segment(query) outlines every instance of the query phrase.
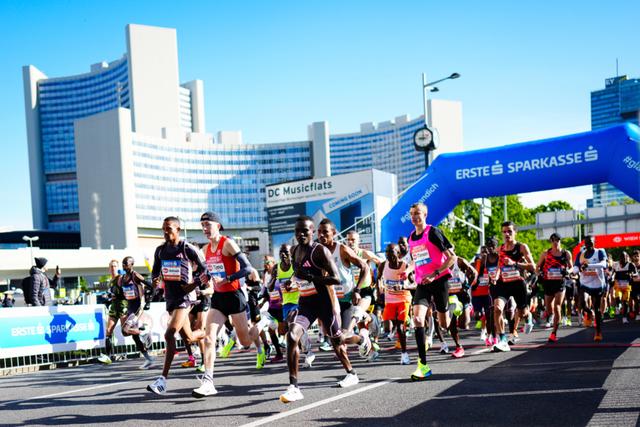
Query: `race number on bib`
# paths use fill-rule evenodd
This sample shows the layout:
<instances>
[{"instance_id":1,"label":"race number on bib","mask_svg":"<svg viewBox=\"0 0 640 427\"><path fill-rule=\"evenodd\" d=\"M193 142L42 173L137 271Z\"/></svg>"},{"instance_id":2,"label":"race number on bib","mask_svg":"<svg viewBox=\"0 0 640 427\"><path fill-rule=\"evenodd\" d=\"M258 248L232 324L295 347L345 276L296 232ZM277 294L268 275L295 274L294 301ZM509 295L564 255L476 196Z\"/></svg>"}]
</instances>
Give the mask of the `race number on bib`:
<instances>
[{"instance_id":1,"label":"race number on bib","mask_svg":"<svg viewBox=\"0 0 640 427\"><path fill-rule=\"evenodd\" d=\"M516 266L505 266L501 268L502 276L502 280L505 282L510 282L515 281L522 280L522 278L519 271Z\"/></svg>"},{"instance_id":2,"label":"race number on bib","mask_svg":"<svg viewBox=\"0 0 640 427\"><path fill-rule=\"evenodd\" d=\"M484 275L480 277L478 282L478 286L483 287L485 287L489 285L489 278L488 274L484 274Z\"/></svg>"},{"instance_id":3,"label":"race number on bib","mask_svg":"<svg viewBox=\"0 0 640 427\"><path fill-rule=\"evenodd\" d=\"M412 253L412 257L414 261L416 266L422 266L428 264L432 262L429 251L425 245L420 245L413 248Z\"/></svg>"},{"instance_id":4,"label":"race number on bib","mask_svg":"<svg viewBox=\"0 0 640 427\"><path fill-rule=\"evenodd\" d=\"M448 281L449 288L449 292L455 293L460 291L462 288L462 282L460 278L458 277L454 277L456 278L450 278Z\"/></svg>"},{"instance_id":5,"label":"race number on bib","mask_svg":"<svg viewBox=\"0 0 640 427\"><path fill-rule=\"evenodd\" d=\"M588 267L583 271L583 275L586 276L593 277L598 275L598 269L593 267Z\"/></svg>"},{"instance_id":6,"label":"race number on bib","mask_svg":"<svg viewBox=\"0 0 640 427\"><path fill-rule=\"evenodd\" d=\"M626 289L629 285L629 281L627 280L617 280L616 282L619 289Z\"/></svg>"},{"instance_id":7,"label":"race number on bib","mask_svg":"<svg viewBox=\"0 0 640 427\"><path fill-rule=\"evenodd\" d=\"M397 280L385 279L384 283L385 283L386 288L391 291L398 291L403 289L404 285L404 281L402 280Z\"/></svg>"},{"instance_id":8,"label":"race number on bib","mask_svg":"<svg viewBox=\"0 0 640 427\"><path fill-rule=\"evenodd\" d=\"M136 298L136 294L135 290L134 285L130 285L128 286L123 286L123 294L126 300L135 300Z\"/></svg>"},{"instance_id":9,"label":"race number on bib","mask_svg":"<svg viewBox=\"0 0 640 427\"><path fill-rule=\"evenodd\" d=\"M214 276L223 279L227 277L223 263L218 263L210 261L207 261L207 268L210 273Z\"/></svg>"},{"instance_id":10,"label":"race number on bib","mask_svg":"<svg viewBox=\"0 0 640 427\"><path fill-rule=\"evenodd\" d=\"M562 274L562 270L559 268L549 268L547 272L547 280L562 280L563 275Z\"/></svg>"},{"instance_id":11,"label":"race number on bib","mask_svg":"<svg viewBox=\"0 0 640 427\"><path fill-rule=\"evenodd\" d=\"M181 265L180 260L162 260L162 276L165 281L181 281Z\"/></svg>"},{"instance_id":12,"label":"race number on bib","mask_svg":"<svg viewBox=\"0 0 640 427\"><path fill-rule=\"evenodd\" d=\"M317 291L313 283L305 280L301 280L296 278L292 278L292 284L295 283L300 292L300 297L306 297L317 294Z\"/></svg>"}]
</instances>

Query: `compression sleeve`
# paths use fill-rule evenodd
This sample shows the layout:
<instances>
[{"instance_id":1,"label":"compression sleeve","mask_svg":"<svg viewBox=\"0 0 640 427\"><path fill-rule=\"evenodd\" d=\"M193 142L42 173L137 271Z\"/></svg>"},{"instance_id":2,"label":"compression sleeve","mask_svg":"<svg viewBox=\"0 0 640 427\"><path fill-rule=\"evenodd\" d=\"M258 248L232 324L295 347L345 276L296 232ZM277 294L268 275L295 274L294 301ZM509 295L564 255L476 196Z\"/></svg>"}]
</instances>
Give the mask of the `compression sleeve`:
<instances>
[{"instance_id":1,"label":"compression sleeve","mask_svg":"<svg viewBox=\"0 0 640 427\"><path fill-rule=\"evenodd\" d=\"M247 276L250 274L252 267L246 255L242 252L239 252L233 256L236 258L240 265L239 271L228 276L227 280L230 282Z\"/></svg>"}]
</instances>

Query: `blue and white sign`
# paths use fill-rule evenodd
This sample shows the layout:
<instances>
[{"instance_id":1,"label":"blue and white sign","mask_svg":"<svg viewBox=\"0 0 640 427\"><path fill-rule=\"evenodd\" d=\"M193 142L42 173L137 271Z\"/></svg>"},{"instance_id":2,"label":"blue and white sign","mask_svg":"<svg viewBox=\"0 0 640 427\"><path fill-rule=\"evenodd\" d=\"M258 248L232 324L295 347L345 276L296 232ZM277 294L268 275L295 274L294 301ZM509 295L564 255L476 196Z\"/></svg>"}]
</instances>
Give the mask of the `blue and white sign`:
<instances>
[{"instance_id":1,"label":"blue and white sign","mask_svg":"<svg viewBox=\"0 0 640 427\"><path fill-rule=\"evenodd\" d=\"M503 147L439 155L421 178L403 194L396 204L382 220L382 250L389 242L396 242L400 236L408 236L413 228L409 215L409 206L419 201L428 206L428 223L437 224L461 201L475 198L507 195L609 182L636 200L640 200L640 128L632 124L624 124L600 130L550 139L510 145Z\"/></svg>"},{"instance_id":2,"label":"blue and white sign","mask_svg":"<svg viewBox=\"0 0 640 427\"><path fill-rule=\"evenodd\" d=\"M104 347L105 341L105 323L106 317L104 305L79 305L71 306L32 307L4 309L0 310L0 358L21 356Z\"/></svg>"}]
</instances>

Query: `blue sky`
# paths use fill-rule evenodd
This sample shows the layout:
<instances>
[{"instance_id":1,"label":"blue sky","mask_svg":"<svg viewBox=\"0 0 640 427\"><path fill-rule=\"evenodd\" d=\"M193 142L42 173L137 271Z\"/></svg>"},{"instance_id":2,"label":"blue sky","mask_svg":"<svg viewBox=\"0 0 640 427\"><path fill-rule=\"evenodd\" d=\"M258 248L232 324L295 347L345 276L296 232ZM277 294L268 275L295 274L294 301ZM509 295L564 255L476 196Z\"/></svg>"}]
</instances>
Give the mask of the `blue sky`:
<instances>
[{"instance_id":1,"label":"blue sky","mask_svg":"<svg viewBox=\"0 0 640 427\"><path fill-rule=\"evenodd\" d=\"M4 18L0 33L3 62L0 72L2 95L0 105L3 163L0 174L3 208L0 212L0 229L31 227L29 182L21 66L32 63L50 77L84 73L92 63L120 58L125 50L124 27L128 22L177 28L181 82L197 78L205 81L207 131L242 130L246 142L274 142L306 139L306 126L314 121L328 120L331 132L355 132L362 122L388 120L405 113L415 117L421 114L421 72L426 72L431 81L457 71L462 78L442 84L436 98L460 100L463 104L464 142L467 149L483 148L590 130L589 92L604 86L604 78L615 76L615 60L619 57L621 74L639 77L638 32L639 1L620 1L613 4L593 1L486 1L435 2L431 1L315 1L196 2L126 1L97 2L93 1L1 1L0 14ZM548 200L562 198L582 206L591 191L584 189L547 193ZM533 205L540 195L524 195L525 204Z\"/></svg>"}]
</instances>

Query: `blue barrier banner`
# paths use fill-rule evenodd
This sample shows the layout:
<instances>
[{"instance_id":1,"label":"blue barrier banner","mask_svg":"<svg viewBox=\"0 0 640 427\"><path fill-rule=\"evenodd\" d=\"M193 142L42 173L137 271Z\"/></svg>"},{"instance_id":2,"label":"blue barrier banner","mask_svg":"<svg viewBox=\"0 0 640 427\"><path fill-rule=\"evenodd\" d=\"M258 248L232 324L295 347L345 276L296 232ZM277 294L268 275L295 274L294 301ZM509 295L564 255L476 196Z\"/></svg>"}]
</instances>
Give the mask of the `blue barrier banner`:
<instances>
[{"instance_id":1,"label":"blue barrier banner","mask_svg":"<svg viewBox=\"0 0 640 427\"><path fill-rule=\"evenodd\" d=\"M104 347L105 341L105 326L106 320L105 307L101 305L79 305L71 306L32 307L0 309L0 358L21 356Z\"/></svg>"},{"instance_id":2,"label":"blue barrier banner","mask_svg":"<svg viewBox=\"0 0 640 427\"><path fill-rule=\"evenodd\" d=\"M403 194L396 204L382 220L381 252L390 242L396 242L400 236L408 236L413 229L409 214L410 205L417 202L425 203L428 208L427 223L439 224L459 202L475 198L507 195L609 182L633 199L640 200L640 128L632 124L624 124L596 131L487 149L439 155L423 176Z\"/></svg>"}]
</instances>

